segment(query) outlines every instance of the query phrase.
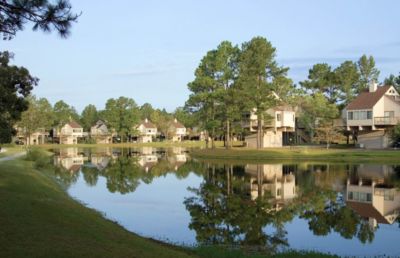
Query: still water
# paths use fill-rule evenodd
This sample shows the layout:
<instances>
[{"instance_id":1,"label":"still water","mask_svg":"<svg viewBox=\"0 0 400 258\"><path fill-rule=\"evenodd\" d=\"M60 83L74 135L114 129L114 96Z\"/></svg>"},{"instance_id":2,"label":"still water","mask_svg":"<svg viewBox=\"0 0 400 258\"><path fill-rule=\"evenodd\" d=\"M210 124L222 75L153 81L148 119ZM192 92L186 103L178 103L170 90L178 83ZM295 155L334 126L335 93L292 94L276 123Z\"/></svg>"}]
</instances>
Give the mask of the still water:
<instances>
[{"instance_id":1,"label":"still water","mask_svg":"<svg viewBox=\"0 0 400 258\"><path fill-rule=\"evenodd\" d=\"M183 148L158 149L147 147L138 149L91 149L69 148L55 150L54 162L56 178L68 187L68 193L86 205L103 213L106 217L116 221L127 229L144 236L183 245L204 244L215 244L240 246L254 250L273 252L284 250L288 248L314 250L342 255L363 256L389 255L400 257L400 190L400 166L364 164L282 163L260 164L236 164L228 161L219 163L201 162L191 158L187 150Z\"/></svg>"}]
</instances>

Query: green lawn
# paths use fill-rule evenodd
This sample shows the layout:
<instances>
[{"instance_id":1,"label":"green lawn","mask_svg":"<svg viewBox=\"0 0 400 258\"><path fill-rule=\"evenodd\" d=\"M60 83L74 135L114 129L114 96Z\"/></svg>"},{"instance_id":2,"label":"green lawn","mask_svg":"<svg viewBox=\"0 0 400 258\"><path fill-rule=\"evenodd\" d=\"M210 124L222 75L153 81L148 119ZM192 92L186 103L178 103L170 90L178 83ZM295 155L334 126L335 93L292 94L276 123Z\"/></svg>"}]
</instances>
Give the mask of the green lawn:
<instances>
[{"instance_id":1,"label":"green lawn","mask_svg":"<svg viewBox=\"0 0 400 258\"><path fill-rule=\"evenodd\" d=\"M192 156L196 158L209 160L222 161L222 160L229 161L229 160L239 162L254 162L269 161L273 162L282 161L310 161L319 162L323 161L330 162L366 163L366 162L400 164L400 150L373 150L351 149L329 149L314 147L310 148L306 147L293 147L291 148L273 148L260 150L243 148L235 148L228 150L219 148L215 149L200 149L192 151Z\"/></svg>"},{"instance_id":2,"label":"green lawn","mask_svg":"<svg viewBox=\"0 0 400 258\"><path fill-rule=\"evenodd\" d=\"M71 198L47 175L32 168L32 162L19 160L0 162L0 257L7 257L147 257L169 257L174 258L195 257L180 248L158 243L138 236L127 231L115 223L103 218L101 214L91 209L85 207Z\"/></svg>"}]
</instances>

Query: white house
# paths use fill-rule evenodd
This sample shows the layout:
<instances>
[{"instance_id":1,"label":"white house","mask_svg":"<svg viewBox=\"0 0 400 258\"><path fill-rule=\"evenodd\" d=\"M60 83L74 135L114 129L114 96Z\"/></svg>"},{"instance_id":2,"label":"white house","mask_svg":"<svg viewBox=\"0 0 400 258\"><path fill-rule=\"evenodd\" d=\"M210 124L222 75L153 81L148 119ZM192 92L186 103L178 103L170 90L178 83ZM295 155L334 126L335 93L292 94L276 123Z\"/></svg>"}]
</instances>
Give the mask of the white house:
<instances>
[{"instance_id":1,"label":"white house","mask_svg":"<svg viewBox=\"0 0 400 258\"><path fill-rule=\"evenodd\" d=\"M171 124L169 128L169 132L171 133L173 143L174 142L180 142L186 134L186 128L184 125L177 121L176 117L173 122Z\"/></svg>"},{"instance_id":2,"label":"white house","mask_svg":"<svg viewBox=\"0 0 400 258\"><path fill-rule=\"evenodd\" d=\"M263 123L264 134L263 136L262 147L282 147L283 143L283 137L284 133L291 132L295 132L295 112L293 108L289 106L280 106L266 110L265 118L266 118ZM242 125L246 129L254 134L245 137L245 141L248 147L255 148L257 147L257 136L258 118L256 114L256 110L254 110L248 114L247 113L246 119Z\"/></svg>"},{"instance_id":3,"label":"white house","mask_svg":"<svg viewBox=\"0 0 400 258\"><path fill-rule=\"evenodd\" d=\"M343 111L343 117L347 130L353 132L354 135L357 135L357 142L362 146L366 148L387 148L390 144L388 129L396 125L400 122L400 99L399 92L392 86L382 86L378 87L376 83L372 83L369 88L369 92L364 92L358 95Z\"/></svg>"},{"instance_id":4,"label":"white house","mask_svg":"<svg viewBox=\"0 0 400 258\"><path fill-rule=\"evenodd\" d=\"M90 132L90 134L91 138L95 139L96 143L106 143L104 144L112 143L112 133L108 130L107 126L102 120L98 120L95 125L91 127Z\"/></svg>"},{"instance_id":5,"label":"white house","mask_svg":"<svg viewBox=\"0 0 400 258\"><path fill-rule=\"evenodd\" d=\"M76 144L78 143L78 139L83 138L85 135L82 126L81 126L77 123L73 121L72 121L59 128L54 128L53 131L53 138L57 139L60 144Z\"/></svg>"},{"instance_id":6,"label":"white house","mask_svg":"<svg viewBox=\"0 0 400 258\"><path fill-rule=\"evenodd\" d=\"M46 143L46 139L48 138L49 134L50 133L43 128L41 128L39 129L29 135L27 133L25 129L23 128L17 128L17 134L16 136L19 141L26 145L38 145Z\"/></svg>"},{"instance_id":7,"label":"white house","mask_svg":"<svg viewBox=\"0 0 400 258\"><path fill-rule=\"evenodd\" d=\"M145 143L154 141L153 140L153 136L154 138L157 134L157 127L146 118L137 128L138 132L139 130L139 135L138 142Z\"/></svg>"}]
</instances>

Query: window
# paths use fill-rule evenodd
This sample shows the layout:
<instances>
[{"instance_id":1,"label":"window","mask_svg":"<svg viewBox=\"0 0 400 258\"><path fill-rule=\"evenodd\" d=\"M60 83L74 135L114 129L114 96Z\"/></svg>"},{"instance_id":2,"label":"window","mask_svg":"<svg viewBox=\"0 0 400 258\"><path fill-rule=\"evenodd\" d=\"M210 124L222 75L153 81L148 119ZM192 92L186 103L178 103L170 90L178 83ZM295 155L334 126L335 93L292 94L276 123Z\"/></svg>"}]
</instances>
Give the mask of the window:
<instances>
[{"instance_id":1,"label":"window","mask_svg":"<svg viewBox=\"0 0 400 258\"><path fill-rule=\"evenodd\" d=\"M281 120L281 114L277 114L277 121L280 122Z\"/></svg>"},{"instance_id":2,"label":"window","mask_svg":"<svg viewBox=\"0 0 400 258\"><path fill-rule=\"evenodd\" d=\"M394 111L385 111L384 113L384 117L394 117Z\"/></svg>"},{"instance_id":3,"label":"window","mask_svg":"<svg viewBox=\"0 0 400 258\"><path fill-rule=\"evenodd\" d=\"M281 196L281 189L277 189L277 196Z\"/></svg>"},{"instance_id":4,"label":"window","mask_svg":"<svg viewBox=\"0 0 400 258\"><path fill-rule=\"evenodd\" d=\"M348 120L353 120L353 112L348 112Z\"/></svg>"},{"instance_id":5,"label":"window","mask_svg":"<svg viewBox=\"0 0 400 258\"><path fill-rule=\"evenodd\" d=\"M372 119L372 111L367 111L367 119Z\"/></svg>"},{"instance_id":6,"label":"window","mask_svg":"<svg viewBox=\"0 0 400 258\"><path fill-rule=\"evenodd\" d=\"M355 111L353 114L353 119L355 120L359 120L359 111Z\"/></svg>"},{"instance_id":7,"label":"window","mask_svg":"<svg viewBox=\"0 0 400 258\"><path fill-rule=\"evenodd\" d=\"M372 111L352 111L348 112L348 120L365 120L372 119Z\"/></svg>"}]
</instances>

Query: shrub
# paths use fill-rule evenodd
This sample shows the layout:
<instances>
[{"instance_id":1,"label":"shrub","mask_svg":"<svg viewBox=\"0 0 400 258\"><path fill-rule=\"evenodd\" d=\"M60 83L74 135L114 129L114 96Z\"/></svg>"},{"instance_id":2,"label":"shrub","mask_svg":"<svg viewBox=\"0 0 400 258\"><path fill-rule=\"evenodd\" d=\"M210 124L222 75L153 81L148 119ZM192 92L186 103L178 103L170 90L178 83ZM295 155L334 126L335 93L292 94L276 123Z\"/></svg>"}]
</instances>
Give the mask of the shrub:
<instances>
[{"instance_id":1,"label":"shrub","mask_svg":"<svg viewBox=\"0 0 400 258\"><path fill-rule=\"evenodd\" d=\"M39 148L32 147L28 149L25 160L32 161L34 162L34 167L37 168L45 168L50 166L51 162L50 156L43 150Z\"/></svg>"},{"instance_id":2,"label":"shrub","mask_svg":"<svg viewBox=\"0 0 400 258\"><path fill-rule=\"evenodd\" d=\"M391 132L391 140L394 145L400 143L400 124L397 124L393 129Z\"/></svg>"}]
</instances>

